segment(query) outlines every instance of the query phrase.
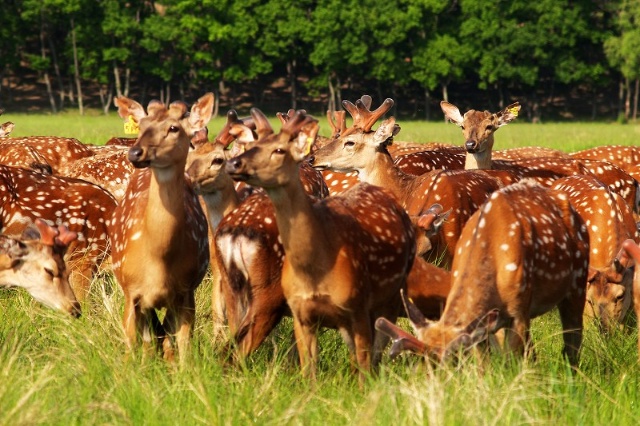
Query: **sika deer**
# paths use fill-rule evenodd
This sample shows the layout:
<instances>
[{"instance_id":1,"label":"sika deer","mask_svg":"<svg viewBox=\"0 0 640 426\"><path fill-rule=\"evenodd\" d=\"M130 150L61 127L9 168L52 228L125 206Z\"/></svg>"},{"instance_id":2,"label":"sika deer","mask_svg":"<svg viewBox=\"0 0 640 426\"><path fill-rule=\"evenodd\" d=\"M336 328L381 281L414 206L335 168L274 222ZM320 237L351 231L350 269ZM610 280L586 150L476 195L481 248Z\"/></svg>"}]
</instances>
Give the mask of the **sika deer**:
<instances>
[{"instance_id":1,"label":"sika deer","mask_svg":"<svg viewBox=\"0 0 640 426\"><path fill-rule=\"evenodd\" d=\"M27 167L34 162L34 150L40 159L41 156L51 168L53 173L56 174L71 163L78 159L92 156L93 152L85 145L74 138L70 138L49 136L30 136L32 137L8 138L3 139L0 143L0 163L8 165L12 165L20 167Z\"/></svg>"},{"instance_id":2,"label":"sika deer","mask_svg":"<svg viewBox=\"0 0 640 426\"><path fill-rule=\"evenodd\" d=\"M551 186L556 179L563 177L582 174L592 175L607 185L613 191L621 195L632 209L637 212L640 205L638 184L627 172L608 162L592 160L577 160L572 158L560 157L528 158L510 161L500 160L492 161L492 149L494 141L494 134L496 130L514 120L517 116L520 109L520 104L516 102L501 111L494 113L471 110L466 112L463 117L457 107L443 100L441 106L446 118L461 128L463 132L467 154L465 168L493 169L507 171L514 174L518 180L528 177L545 186Z\"/></svg>"},{"instance_id":3,"label":"sika deer","mask_svg":"<svg viewBox=\"0 0 640 426\"><path fill-rule=\"evenodd\" d=\"M457 246L452 271L452 287L441 319L435 323L424 319L414 307L407 301L409 315L416 329L419 341L408 339L405 345L395 328L383 319L377 320L376 327L391 336L395 342L394 353L403 348L410 349L442 360L487 338L488 334L505 327L507 332L505 343L511 351L521 354L530 341L530 320L558 306L564 332L564 351L572 365L576 365L582 337L582 324L588 263L588 234L584 225L564 194L551 191L531 182L524 181L494 192L484 206L474 214L465 227Z\"/></svg>"},{"instance_id":4,"label":"sika deer","mask_svg":"<svg viewBox=\"0 0 640 426\"><path fill-rule=\"evenodd\" d=\"M615 261L623 268L634 266L633 285L633 296L634 308L637 318L640 318L640 268L637 266L640 265L640 248L636 242L630 239L624 241L621 249ZM640 329L638 332L638 355L640 358Z\"/></svg>"},{"instance_id":5,"label":"sika deer","mask_svg":"<svg viewBox=\"0 0 640 426\"><path fill-rule=\"evenodd\" d=\"M139 139L129 150L129 159L136 169L132 175L123 200L114 213L110 233L113 246L112 255L114 273L124 293L125 303L123 323L129 347L135 346L139 334L146 346L151 342L152 330L162 343L165 359L174 359L172 340L175 336L181 362L184 362L195 316L194 292L206 273L209 260L207 233L207 222L196 195L185 178L184 173L191 135L206 126L211 117L213 104L213 95L209 93L199 99L189 111L184 103L172 103L168 109L158 102L151 102L146 110L138 103L122 96L115 99L119 114L125 120L132 115L140 125ZM155 309L167 308L164 321L160 324Z\"/></svg>"},{"instance_id":6,"label":"sika deer","mask_svg":"<svg viewBox=\"0 0 640 426\"><path fill-rule=\"evenodd\" d=\"M586 225L590 241L589 264L586 299L585 316L598 319L602 328L606 330L620 324L623 320L632 302L632 271L626 271L613 262L623 242L627 239L639 240L635 221L632 212L621 197L609 190L609 188L594 177L586 176L573 176L557 180L551 189L564 192Z\"/></svg>"},{"instance_id":7,"label":"sika deer","mask_svg":"<svg viewBox=\"0 0 640 426\"><path fill-rule=\"evenodd\" d=\"M393 104L393 100L388 99L375 111L369 111L364 101L360 98L355 105L347 101L342 102L354 118L354 125L343 132L339 138L317 151L309 162L318 169L327 169L342 171L357 171L361 180L390 190L412 218L418 217L434 204L438 203L446 210L453 210L448 219L431 242L432 250L425 256L431 260L441 259L441 265L450 266L453 258L453 251L465 222L487 198L489 194L502 186L498 180L481 171L449 170L436 170L421 176L407 175L396 167L386 148L400 129L393 117L386 120L374 131L370 129L375 123Z\"/></svg>"},{"instance_id":8,"label":"sika deer","mask_svg":"<svg viewBox=\"0 0 640 426\"><path fill-rule=\"evenodd\" d=\"M331 197L317 201L305 194L298 176L298 163L303 160L319 130L316 120L299 111L283 125L279 134L263 132L254 146L244 153L228 161L226 168L233 178L263 187L273 203L285 255L282 273L282 287L293 316L298 350L303 371L315 377L317 357L317 333L320 326L339 328L352 351L360 371L360 377L379 361L380 335L373 341L373 322L380 312L386 312L394 320L400 304L399 290L404 287L415 253L413 228L407 215L387 191L367 184L357 185L342 196ZM266 118L254 108L253 113Z\"/></svg>"},{"instance_id":9,"label":"sika deer","mask_svg":"<svg viewBox=\"0 0 640 426\"><path fill-rule=\"evenodd\" d=\"M34 299L47 306L70 314L76 317L80 316L81 308L70 286L64 258L66 250L70 243L77 238L77 234L68 230L65 226L51 227L44 220L36 219L33 225L26 228L19 239L4 235L0 235L0 287L20 287L25 289Z\"/></svg>"},{"instance_id":10,"label":"sika deer","mask_svg":"<svg viewBox=\"0 0 640 426\"><path fill-rule=\"evenodd\" d=\"M89 289L92 276L97 272L101 262L109 256L110 248L107 226L117 203L108 192L97 186L84 181L56 176L49 176L31 170L0 165L0 226L4 233L17 235L38 218L46 220L48 224L65 225L79 237L71 242L65 257L71 273L70 280L77 297L82 300Z\"/></svg>"}]
</instances>

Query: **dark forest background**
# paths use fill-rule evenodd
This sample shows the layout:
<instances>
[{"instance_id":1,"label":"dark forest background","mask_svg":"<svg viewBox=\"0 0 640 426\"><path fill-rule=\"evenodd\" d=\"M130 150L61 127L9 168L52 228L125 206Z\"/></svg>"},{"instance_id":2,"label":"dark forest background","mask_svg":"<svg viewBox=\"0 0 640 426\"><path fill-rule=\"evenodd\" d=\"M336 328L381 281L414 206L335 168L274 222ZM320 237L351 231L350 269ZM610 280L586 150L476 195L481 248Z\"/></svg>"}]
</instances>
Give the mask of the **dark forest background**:
<instances>
[{"instance_id":1,"label":"dark forest background","mask_svg":"<svg viewBox=\"0 0 640 426\"><path fill-rule=\"evenodd\" d=\"M75 109L84 115L89 109L109 112L114 95L128 95L144 103L153 98L168 102L179 99L192 100L209 90L217 94L219 112L256 106L269 112L301 107L315 113L340 107L340 101L371 94L378 102L389 96L396 100L396 115L418 119L442 119L438 102L447 98L463 108L499 109L515 99L526 105L524 119L531 121L560 120L636 120L640 72L640 0L320 0L166 0L161 3L136 0L5 0L0 20L0 106L6 110L52 112Z\"/></svg>"}]
</instances>

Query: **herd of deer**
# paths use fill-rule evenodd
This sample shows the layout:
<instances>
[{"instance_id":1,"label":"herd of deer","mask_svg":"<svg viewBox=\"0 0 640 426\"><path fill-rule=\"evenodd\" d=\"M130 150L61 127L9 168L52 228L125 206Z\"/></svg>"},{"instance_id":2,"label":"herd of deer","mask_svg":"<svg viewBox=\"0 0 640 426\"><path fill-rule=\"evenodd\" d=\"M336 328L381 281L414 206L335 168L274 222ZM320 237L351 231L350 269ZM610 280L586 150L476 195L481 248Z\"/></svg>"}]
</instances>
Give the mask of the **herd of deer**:
<instances>
[{"instance_id":1,"label":"herd of deer","mask_svg":"<svg viewBox=\"0 0 640 426\"><path fill-rule=\"evenodd\" d=\"M112 270L125 295L123 326L129 347L159 348L166 359L185 359L195 315L195 292L210 266L212 272L212 305L215 330L229 325L228 353L244 359L259 346L284 316L291 316L302 370L313 378L318 355L317 335L321 326L338 329L350 350L352 366L361 378L377 364L390 338L393 356L406 349L440 361L483 346L497 331L504 350L521 354L530 348L530 320L557 307L562 321L565 356L576 365L582 338L583 316L595 318L604 330L622 326L632 303L640 314L640 273L634 274L634 264L640 261L638 214L640 210L640 147L608 146L572 153L533 147L493 151L494 132L519 116L518 102L496 113L471 110L462 115L456 106L442 101L444 116L463 130L465 146L394 142L400 128L392 116L375 125L394 105L389 98L373 111L369 95L343 104L353 123L347 128L345 110L328 114L331 137L318 136L319 122L302 110L277 114L282 128L276 133L264 113L254 108L249 117L241 118L232 110L214 141L208 141L206 127L212 115L214 96L208 93L193 104L152 102L145 108L124 96L115 100L121 118L138 126L138 138L114 138L103 146L90 146L62 137L7 137L14 124L0 126L0 285L22 287L42 303L77 316L95 275L102 267ZM407 315L414 327L417 338L395 325L398 315ZM161 321L156 310L164 308L166 313Z\"/></svg>"}]
</instances>

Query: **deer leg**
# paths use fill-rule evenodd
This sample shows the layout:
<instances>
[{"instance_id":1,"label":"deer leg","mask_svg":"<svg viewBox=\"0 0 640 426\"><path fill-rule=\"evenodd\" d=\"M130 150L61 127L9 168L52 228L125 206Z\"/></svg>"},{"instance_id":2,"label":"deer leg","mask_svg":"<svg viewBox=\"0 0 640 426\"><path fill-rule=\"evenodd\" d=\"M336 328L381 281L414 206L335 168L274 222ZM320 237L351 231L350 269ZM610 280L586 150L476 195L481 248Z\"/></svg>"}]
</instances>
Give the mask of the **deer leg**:
<instances>
[{"instance_id":1,"label":"deer leg","mask_svg":"<svg viewBox=\"0 0 640 426\"><path fill-rule=\"evenodd\" d=\"M572 367L578 364L579 351L582 341L583 319L583 313L585 300L583 291L582 295L578 295L570 296L565 299L558 305L560 317L564 333L563 336L564 344L563 353L568 359Z\"/></svg>"},{"instance_id":2,"label":"deer leg","mask_svg":"<svg viewBox=\"0 0 640 426\"><path fill-rule=\"evenodd\" d=\"M367 312L366 314L354 319L352 324L353 336L354 334L355 355L360 372L359 377L361 385L364 382L365 374L371 371L372 332L372 325L369 320L369 316Z\"/></svg>"},{"instance_id":3,"label":"deer leg","mask_svg":"<svg viewBox=\"0 0 640 426\"><path fill-rule=\"evenodd\" d=\"M311 378L312 381L316 382L317 351L318 353L317 342L317 326L314 325L304 324L294 315L294 329L296 340L296 348L297 346L302 371L304 376Z\"/></svg>"},{"instance_id":4,"label":"deer leg","mask_svg":"<svg viewBox=\"0 0 640 426\"><path fill-rule=\"evenodd\" d=\"M527 346L530 340L529 333L529 325L530 321L526 318L514 318L511 328L505 331L505 340L508 346L508 351L513 354L523 356L525 352L525 346Z\"/></svg>"},{"instance_id":5,"label":"deer leg","mask_svg":"<svg viewBox=\"0 0 640 426\"><path fill-rule=\"evenodd\" d=\"M174 352L173 338L175 342L180 359L182 365L186 360L189 348L192 327L195 320L195 296L193 292L189 292L181 298L177 300L175 305L168 309L164 322L167 334L163 342L163 346L164 358L172 362L175 356Z\"/></svg>"}]
</instances>

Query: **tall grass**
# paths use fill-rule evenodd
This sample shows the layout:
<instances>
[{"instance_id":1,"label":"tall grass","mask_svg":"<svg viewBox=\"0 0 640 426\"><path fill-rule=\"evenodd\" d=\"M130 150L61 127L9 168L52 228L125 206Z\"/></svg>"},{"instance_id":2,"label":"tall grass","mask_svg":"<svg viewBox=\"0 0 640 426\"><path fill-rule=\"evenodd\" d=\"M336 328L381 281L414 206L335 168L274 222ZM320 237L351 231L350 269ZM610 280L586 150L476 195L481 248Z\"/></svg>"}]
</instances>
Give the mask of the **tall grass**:
<instances>
[{"instance_id":1,"label":"tall grass","mask_svg":"<svg viewBox=\"0 0 640 426\"><path fill-rule=\"evenodd\" d=\"M386 356L377 376L368 378L362 390L350 372L347 350L336 332L328 330L321 333L319 374L316 384L302 378L290 353L292 330L291 320L285 318L265 344L242 366L231 366L224 363L223 342L214 339L210 311L210 279L205 280L197 292L197 315L191 351L183 366L170 364L156 356L137 351L126 353L121 322L123 298L120 288L108 274L94 280L88 300L83 303L83 315L78 321L41 307L22 291L0 290L0 425L124 424L307 425L311 424L496 425L529 424L637 424L640 419L640 373L636 346L637 324L605 337L594 327L587 326L579 368L573 371L561 357L562 338L556 311L534 320L532 330L536 359L514 360L494 353L484 364L473 359L436 368L408 354L393 361ZM573 151L603 143L634 144L640 127L599 124L555 124L533 125L515 123L498 131L496 146L545 145ZM102 143L122 130L118 117L22 116L6 114L3 118L17 122L16 135L52 134L77 137L85 142ZM403 140L461 142L460 130L450 123L401 123ZM211 124L212 133L222 125L222 119Z\"/></svg>"}]
</instances>

